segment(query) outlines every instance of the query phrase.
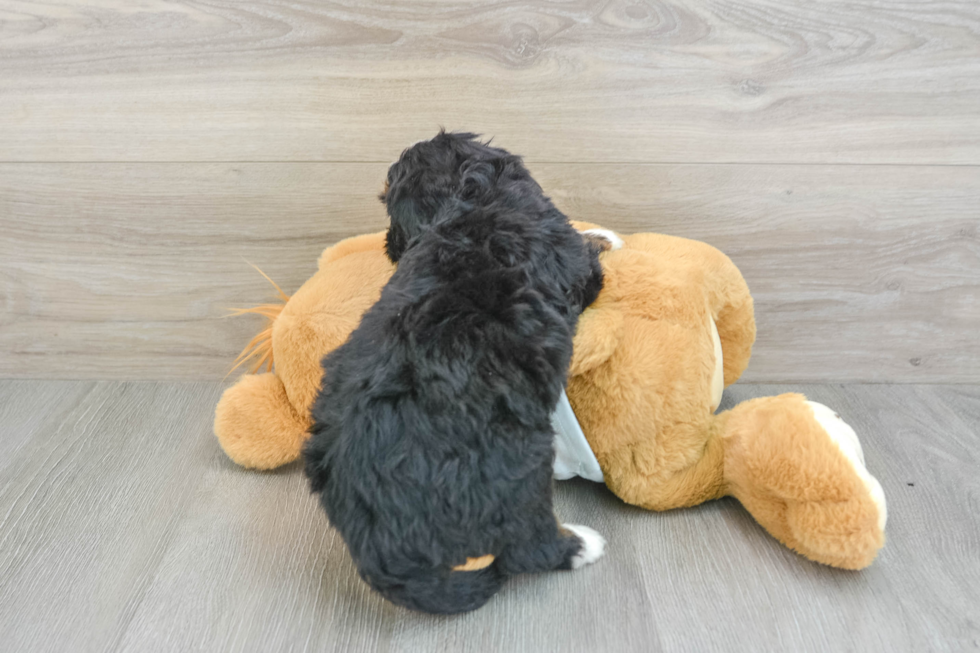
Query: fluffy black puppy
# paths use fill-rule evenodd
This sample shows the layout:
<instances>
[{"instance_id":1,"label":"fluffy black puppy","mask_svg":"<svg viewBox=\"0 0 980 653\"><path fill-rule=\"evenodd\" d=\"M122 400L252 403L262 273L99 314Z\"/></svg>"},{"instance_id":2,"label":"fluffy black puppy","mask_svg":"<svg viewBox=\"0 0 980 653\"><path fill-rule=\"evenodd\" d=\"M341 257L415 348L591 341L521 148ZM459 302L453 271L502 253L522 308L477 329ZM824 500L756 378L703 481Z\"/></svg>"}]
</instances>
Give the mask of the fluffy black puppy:
<instances>
[{"instance_id":1,"label":"fluffy black puppy","mask_svg":"<svg viewBox=\"0 0 980 653\"><path fill-rule=\"evenodd\" d=\"M346 343L325 358L322 388L314 404L312 436L305 449L306 472L330 519L342 535L364 581L394 603L425 612L454 613L480 608L499 588L508 575L577 567L599 558L605 542L594 530L579 526L559 527L552 509L553 430L549 419L565 383L577 318L602 288L597 246L586 242L543 194L518 157L479 142L471 134L443 134L407 149L390 169L384 199L391 219L386 251L399 268Z\"/></svg>"}]
</instances>

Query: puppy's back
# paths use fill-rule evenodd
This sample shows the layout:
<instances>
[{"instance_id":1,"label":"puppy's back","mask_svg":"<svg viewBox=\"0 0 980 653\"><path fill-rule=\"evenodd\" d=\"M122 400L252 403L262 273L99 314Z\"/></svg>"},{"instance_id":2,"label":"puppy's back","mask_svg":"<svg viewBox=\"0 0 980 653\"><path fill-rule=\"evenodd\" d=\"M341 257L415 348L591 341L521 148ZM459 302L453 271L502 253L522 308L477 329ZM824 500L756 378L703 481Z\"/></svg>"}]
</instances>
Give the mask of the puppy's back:
<instances>
[{"instance_id":1,"label":"puppy's back","mask_svg":"<svg viewBox=\"0 0 980 653\"><path fill-rule=\"evenodd\" d=\"M312 410L316 425L306 450L307 472L334 526L340 531L365 580L394 602L418 609L441 612L472 609L495 592L503 578L494 565L478 572L451 571L468 557L497 552L543 517L550 520L552 437L549 417L560 393L570 357L575 312L568 305L569 282L556 281L555 234L579 243L562 215L529 217L489 206L438 224L405 253L394 276L347 342L325 359L323 387Z\"/></svg>"}]
</instances>

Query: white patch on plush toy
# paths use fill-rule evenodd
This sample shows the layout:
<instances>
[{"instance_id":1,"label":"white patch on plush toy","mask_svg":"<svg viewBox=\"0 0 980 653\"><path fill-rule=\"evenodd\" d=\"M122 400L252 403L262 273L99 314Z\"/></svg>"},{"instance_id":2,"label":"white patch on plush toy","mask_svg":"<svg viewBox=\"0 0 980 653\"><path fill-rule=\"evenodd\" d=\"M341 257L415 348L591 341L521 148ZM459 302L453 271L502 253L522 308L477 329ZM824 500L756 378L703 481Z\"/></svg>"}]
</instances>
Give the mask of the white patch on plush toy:
<instances>
[{"instance_id":1,"label":"white patch on plush toy","mask_svg":"<svg viewBox=\"0 0 980 653\"><path fill-rule=\"evenodd\" d=\"M580 233L585 234L592 234L603 238L609 241L612 245L612 250L618 250L622 248L625 242L613 232L606 229L596 228L594 229L589 229Z\"/></svg>"},{"instance_id":2,"label":"white patch on plush toy","mask_svg":"<svg viewBox=\"0 0 980 653\"><path fill-rule=\"evenodd\" d=\"M872 501L876 504L879 518L878 522L879 530L883 530L887 520L887 510L883 490L879 482L866 470L862 447L856 433L835 411L825 405L811 401L806 401L813 411L815 418L853 466L857 474L867 488Z\"/></svg>"},{"instance_id":3,"label":"white patch on plush toy","mask_svg":"<svg viewBox=\"0 0 980 653\"><path fill-rule=\"evenodd\" d=\"M564 524L562 527L572 532L582 540L583 544L583 548L576 556L572 558L572 569L578 569L588 564L592 564L601 557L604 553L606 542L605 538L595 530L586 526L569 524Z\"/></svg>"},{"instance_id":4,"label":"white patch on plush toy","mask_svg":"<svg viewBox=\"0 0 980 653\"><path fill-rule=\"evenodd\" d=\"M604 477L597 460L576 418L567 396L563 390L556 408L551 417L552 425L555 431L554 447L555 457L553 476L558 480L565 480L578 476L596 482L604 482Z\"/></svg>"},{"instance_id":5,"label":"white patch on plush toy","mask_svg":"<svg viewBox=\"0 0 980 653\"><path fill-rule=\"evenodd\" d=\"M714 353L715 368L713 374L711 382L711 408L712 414L719 407L722 399L724 388L724 378L723 353L719 335L715 321L709 316Z\"/></svg>"}]
</instances>

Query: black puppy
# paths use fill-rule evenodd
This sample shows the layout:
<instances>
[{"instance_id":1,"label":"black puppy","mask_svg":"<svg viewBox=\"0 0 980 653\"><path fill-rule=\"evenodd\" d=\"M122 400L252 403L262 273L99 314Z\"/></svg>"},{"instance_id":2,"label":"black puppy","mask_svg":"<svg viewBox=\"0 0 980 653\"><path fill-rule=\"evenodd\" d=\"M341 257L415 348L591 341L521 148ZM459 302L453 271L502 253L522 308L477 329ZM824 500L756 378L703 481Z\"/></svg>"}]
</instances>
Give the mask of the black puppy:
<instances>
[{"instance_id":1,"label":"black puppy","mask_svg":"<svg viewBox=\"0 0 980 653\"><path fill-rule=\"evenodd\" d=\"M476 141L475 135L444 133L409 148L390 169L383 198L390 217L386 252L399 267L347 342L325 358L322 388L314 404L312 436L305 449L306 472L331 521L343 537L364 581L394 603L425 612L452 613L478 609L499 589L507 575L577 567L597 560L606 544L598 533L583 526L559 526L552 510L553 431L549 420L565 382L578 314L596 298L603 279L597 256L603 244L585 240L543 194L518 157Z\"/></svg>"}]
</instances>

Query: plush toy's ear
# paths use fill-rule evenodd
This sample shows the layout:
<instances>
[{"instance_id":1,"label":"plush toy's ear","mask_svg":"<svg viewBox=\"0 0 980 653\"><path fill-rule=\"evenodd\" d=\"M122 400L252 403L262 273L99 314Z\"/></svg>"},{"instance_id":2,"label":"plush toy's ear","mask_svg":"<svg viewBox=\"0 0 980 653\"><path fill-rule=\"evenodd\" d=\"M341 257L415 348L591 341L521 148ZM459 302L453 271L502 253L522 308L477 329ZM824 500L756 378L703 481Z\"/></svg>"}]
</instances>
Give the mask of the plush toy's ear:
<instances>
[{"instance_id":1,"label":"plush toy's ear","mask_svg":"<svg viewBox=\"0 0 980 653\"><path fill-rule=\"evenodd\" d=\"M622 312L617 302L603 302L601 298L581 314L573 342L573 355L569 370L569 376L575 376L593 369L606 362L617 348L623 336L624 330L624 320Z\"/></svg>"}]
</instances>

